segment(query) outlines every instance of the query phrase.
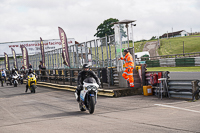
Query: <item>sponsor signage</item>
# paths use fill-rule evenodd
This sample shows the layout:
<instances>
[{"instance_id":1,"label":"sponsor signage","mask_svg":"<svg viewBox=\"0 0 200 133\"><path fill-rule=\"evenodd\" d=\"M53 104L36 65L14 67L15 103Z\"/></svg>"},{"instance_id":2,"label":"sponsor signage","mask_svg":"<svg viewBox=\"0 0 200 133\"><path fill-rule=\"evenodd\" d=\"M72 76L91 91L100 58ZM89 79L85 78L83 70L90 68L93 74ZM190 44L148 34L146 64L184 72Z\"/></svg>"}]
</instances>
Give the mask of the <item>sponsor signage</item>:
<instances>
[{"instance_id":1,"label":"sponsor signage","mask_svg":"<svg viewBox=\"0 0 200 133\"><path fill-rule=\"evenodd\" d=\"M0 57L3 57L4 56L4 52L5 52L9 55L13 54L12 53L10 49L13 48L15 50L16 54L21 54L19 55L23 54L21 52L20 46L23 45L27 48L29 55L33 55L36 54L41 53L40 44L40 40L37 40L33 41L28 41L18 42L14 42L0 43L1 50L0 53ZM44 46L44 50L45 52L50 51L57 49L62 48L62 44L60 40L61 39L53 39L51 40L43 40ZM71 38L68 38L68 44L69 46L74 45L75 45L75 39Z\"/></svg>"},{"instance_id":2,"label":"sponsor signage","mask_svg":"<svg viewBox=\"0 0 200 133\"><path fill-rule=\"evenodd\" d=\"M68 43L66 35L63 29L59 27L58 27L60 39L62 44L62 55L64 62L64 64L70 67L69 50L68 52Z\"/></svg>"}]
</instances>

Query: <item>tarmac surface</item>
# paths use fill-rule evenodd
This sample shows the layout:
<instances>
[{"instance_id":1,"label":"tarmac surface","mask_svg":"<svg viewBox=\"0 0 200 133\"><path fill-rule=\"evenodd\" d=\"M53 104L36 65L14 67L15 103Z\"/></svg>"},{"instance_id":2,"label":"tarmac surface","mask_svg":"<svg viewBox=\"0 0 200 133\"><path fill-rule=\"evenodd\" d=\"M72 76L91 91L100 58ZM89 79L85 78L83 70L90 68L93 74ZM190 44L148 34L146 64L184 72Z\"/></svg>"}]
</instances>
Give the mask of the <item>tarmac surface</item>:
<instances>
[{"instance_id":1,"label":"tarmac surface","mask_svg":"<svg viewBox=\"0 0 200 133\"><path fill-rule=\"evenodd\" d=\"M25 93L25 85L19 85L18 87L8 86L0 87L0 133L56 133L87 133L91 132L96 133L101 132L112 133L149 132L147 133L164 132L178 132L182 133L195 132L200 132L200 100L193 102L177 99L173 99L165 98L161 100L155 96L147 96L139 95L115 98L99 96L98 97L97 103L94 114L89 114L89 111L81 112L78 107L78 104L75 99L73 92L40 87L38 87L35 94Z\"/></svg>"}]
</instances>

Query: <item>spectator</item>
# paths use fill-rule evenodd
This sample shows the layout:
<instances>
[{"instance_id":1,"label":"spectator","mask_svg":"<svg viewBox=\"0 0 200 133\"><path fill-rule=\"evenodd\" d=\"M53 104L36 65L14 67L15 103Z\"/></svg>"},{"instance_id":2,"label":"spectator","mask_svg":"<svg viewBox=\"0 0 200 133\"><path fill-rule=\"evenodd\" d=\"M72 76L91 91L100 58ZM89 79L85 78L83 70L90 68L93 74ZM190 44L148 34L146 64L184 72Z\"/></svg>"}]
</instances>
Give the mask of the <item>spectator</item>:
<instances>
[{"instance_id":1,"label":"spectator","mask_svg":"<svg viewBox=\"0 0 200 133\"><path fill-rule=\"evenodd\" d=\"M3 76L6 83L6 73L2 68L1 75L2 73L2 78Z\"/></svg>"},{"instance_id":2,"label":"spectator","mask_svg":"<svg viewBox=\"0 0 200 133\"><path fill-rule=\"evenodd\" d=\"M43 76L45 76L45 73L46 67L42 65L43 63L44 62L40 61L39 69L41 73L41 81L45 81L47 79Z\"/></svg>"},{"instance_id":3,"label":"spectator","mask_svg":"<svg viewBox=\"0 0 200 133\"><path fill-rule=\"evenodd\" d=\"M1 86L3 86L3 80L2 71L0 69L0 76ZM2 70L3 70L3 69L2 68Z\"/></svg>"},{"instance_id":4,"label":"spectator","mask_svg":"<svg viewBox=\"0 0 200 133\"><path fill-rule=\"evenodd\" d=\"M29 68L32 68L31 62L29 65Z\"/></svg>"}]
</instances>

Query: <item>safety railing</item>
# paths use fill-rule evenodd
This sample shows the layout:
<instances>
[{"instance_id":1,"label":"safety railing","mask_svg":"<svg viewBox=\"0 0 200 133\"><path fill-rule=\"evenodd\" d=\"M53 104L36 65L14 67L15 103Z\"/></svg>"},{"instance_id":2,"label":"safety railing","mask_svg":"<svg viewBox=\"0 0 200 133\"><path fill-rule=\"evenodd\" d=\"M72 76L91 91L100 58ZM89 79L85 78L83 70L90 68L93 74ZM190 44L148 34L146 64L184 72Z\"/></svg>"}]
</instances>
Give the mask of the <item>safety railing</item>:
<instances>
[{"instance_id":1,"label":"safety railing","mask_svg":"<svg viewBox=\"0 0 200 133\"><path fill-rule=\"evenodd\" d=\"M77 84L78 73L83 69L75 68L71 68L73 69L59 69L41 70L35 70L35 72L38 76L38 81L42 81L47 82L61 84L65 85L69 85L76 86ZM105 88L116 85L114 82L113 75L115 70L114 69L116 68L108 67L110 68L107 67L103 68L91 68L91 70L92 70L96 73L99 78L101 82L101 88Z\"/></svg>"},{"instance_id":2,"label":"safety railing","mask_svg":"<svg viewBox=\"0 0 200 133\"><path fill-rule=\"evenodd\" d=\"M198 80L168 80L168 83L167 81L170 96L176 98L183 98L188 99L195 100L199 99L199 86L200 88L199 84L198 86L199 82Z\"/></svg>"},{"instance_id":3,"label":"safety railing","mask_svg":"<svg viewBox=\"0 0 200 133\"><path fill-rule=\"evenodd\" d=\"M199 87L200 89L199 82L200 84L199 80L170 80L170 78L168 75L168 71L157 71L155 72L147 72L143 73L144 78L143 79L143 85L151 85L153 89L154 94L158 96L163 95L170 98L180 98L194 100L198 100L199 98ZM162 85L161 87L160 85L161 81L157 80L161 78L165 78L166 80ZM163 89L163 91L160 92L160 89ZM161 93L162 92L162 94L158 94Z\"/></svg>"}]
</instances>

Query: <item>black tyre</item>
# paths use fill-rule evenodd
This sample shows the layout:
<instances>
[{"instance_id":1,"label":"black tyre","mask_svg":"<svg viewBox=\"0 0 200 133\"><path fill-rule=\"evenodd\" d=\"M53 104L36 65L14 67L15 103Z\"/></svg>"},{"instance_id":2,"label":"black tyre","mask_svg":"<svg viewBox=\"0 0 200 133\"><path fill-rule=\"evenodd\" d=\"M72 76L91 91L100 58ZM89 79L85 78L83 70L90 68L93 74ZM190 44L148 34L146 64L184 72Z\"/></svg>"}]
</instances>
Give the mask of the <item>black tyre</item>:
<instances>
[{"instance_id":1,"label":"black tyre","mask_svg":"<svg viewBox=\"0 0 200 133\"><path fill-rule=\"evenodd\" d=\"M89 112L91 115L94 111L95 107L95 101L94 97L90 97L89 101L88 110L89 108Z\"/></svg>"},{"instance_id":2,"label":"black tyre","mask_svg":"<svg viewBox=\"0 0 200 133\"><path fill-rule=\"evenodd\" d=\"M80 104L79 103L79 107L81 111L86 111L86 109Z\"/></svg>"},{"instance_id":3,"label":"black tyre","mask_svg":"<svg viewBox=\"0 0 200 133\"><path fill-rule=\"evenodd\" d=\"M35 93L36 86L34 85L32 85L31 89L33 90L30 92Z\"/></svg>"},{"instance_id":4,"label":"black tyre","mask_svg":"<svg viewBox=\"0 0 200 133\"><path fill-rule=\"evenodd\" d=\"M17 87L17 83L14 83L14 87Z\"/></svg>"}]
</instances>

